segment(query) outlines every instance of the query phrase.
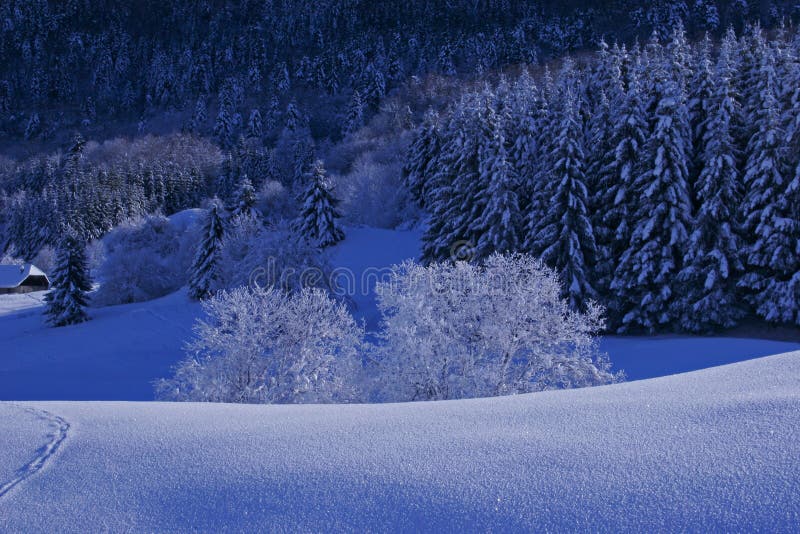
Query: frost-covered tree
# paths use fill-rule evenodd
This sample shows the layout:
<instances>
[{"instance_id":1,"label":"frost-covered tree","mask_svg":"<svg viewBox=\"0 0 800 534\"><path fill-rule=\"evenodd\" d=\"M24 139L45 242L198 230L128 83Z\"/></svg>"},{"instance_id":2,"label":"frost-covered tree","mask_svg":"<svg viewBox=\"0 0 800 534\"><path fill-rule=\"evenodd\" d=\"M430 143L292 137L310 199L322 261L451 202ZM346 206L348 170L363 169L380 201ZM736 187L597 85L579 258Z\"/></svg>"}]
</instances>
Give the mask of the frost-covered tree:
<instances>
[{"instance_id":1,"label":"frost-covered tree","mask_svg":"<svg viewBox=\"0 0 800 534\"><path fill-rule=\"evenodd\" d=\"M208 298L212 293L217 275L217 263L224 233L224 227L219 206L215 202L208 211L201 235L201 240L194 260L190 270L189 287L189 295L191 299L200 300Z\"/></svg>"},{"instance_id":2,"label":"frost-covered tree","mask_svg":"<svg viewBox=\"0 0 800 534\"><path fill-rule=\"evenodd\" d=\"M285 128L290 132L295 132L303 126L304 122L302 114L295 101L291 100L287 106L285 114Z\"/></svg>"},{"instance_id":3,"label":"frost-covered tree","mask_svg":"<svg viewBox=\"0 0 800 534\"><path fill-rule=\"evenodd\" d=\"M389 400L434 400L514 394L551 389L588 386L612 382L619 378L610 372L608 360L598 351L593 334L602 326L601 310L592 304L585 313L574 312L560 296L560 284L555 273L528 255L493 255L482 265L461 262L434 263L425 268L410 261L393 268L390 279L377 284L378 305L383 315L382 343L377 349L383 397Z\"/></svg>"},{"instance_id":4,"label":"frost-covered tree","mask_svg":"<svg viewBox=\"0 0 800 534\"><path fill-rule=\"evenodd\" d=\"M597 297L592 281L592 268L596 255L595 237L587 206L589 196L586 184L584 153L581 144L581 133L578 116L577 103L568 95L564 110L560 115L561 122L555 143L556 148L549 158L555 163L552 170L553 195L534 239L534 253L559 274L563 285L563 295L573 309L584 310L588 301Z\"/></svg>"},{"instance_id":5,"label":"frost-covered tree","mask_svg":"<svg viewBox=\"0 0 800 534\"><path fill-rule=\"evenodd\" d=\"M322 290L308 288L292 296L277 289L244 288L222 291L203 304L208 319L199 320L195 326L195 338L187 347L187 357L177 367L173 378L157 383L157 396L166 400L237 403L314 403L347 402L356 399L355 379L360 365L359 354L364 334L343 304L334 301Z\"/></svg>"},{"instance_id":6,"label":"frost-covered tree","mask_svg":"<svg viewBox=\"0 0 800 534\"><path fill-rule=\"evenodd\" d=\"M360 91L356 89L354 91L347 109L347 113L345 118L344 131L346 133L353 133L362 127L364 123L364 103Z\"/></svg>"},{"instance_id":7,"label":"frost-covered tree","mask_svg":"<svg viewBox=\"0 0 800 534\"><path fill-rule=\"evenodd\" d=\"M344 239L344 234L337 221L341 216L337 208L339 200L334 197L322 161L317 160L307 178L307 187L301 199L302 206L297 225L302 235L310 242L322 248L336 244Z\"/></svg>"},{"instance_id":8,"label":"frost-covered tree","mask_svg":"<svg viewBox=\"0 0 800 534\"><path fill-rule=\"evenodd\" d=\"M107 306L152 300L176 291L187 284L190 268L195 255L199 238L199 225L194 223L182 227L164 216L154 215L121 224L103 238L104 257L96 273L100 286L92 299L94 305Z\"/></svg>"},{"instance_id":9,"label":"frost-covered tree","mask_svg":"<svg viewBox=\"0 0 800 534\"><path fill-rule=\"evenodd\" d=\"M40 133L41 129L41 121L38 113L34 112L31 115L28 121L25 131L24 136L26 140L32 139Z\"/></svg>"},{"instance_id":10,"label":"frost-covered tree","mask_svg":"<svg viewBox=\"0 0 800 534\"><path fill-rule=\"evenodd\" d=\"M233 98L227 87L220 92L219 99L218 113L214 125L213 132L222 147L227 148L231 146L234 140L234 118L235 110L233 102Z\"/></svg>"},{"instance_id":11,"label":"frost-covered tree","mask_svg":"<svg viewBox=\"0 0 800 534\"><path fill-rule=\"evenodd\" d=\"M436 170L436 158L441 150L441 138L438 128L438 114L430 109L425 115L423 121L414 134L414 138L408 150L405 165L403 169L404 182L412 197L421 207L425 207L429 197L429 188Z\"/></svg>"},{"instance_id":12,"label":"frost-covered tree","mask_svg":"<svg viewBox=\"0 0 800 534\"><path fill-rule=\"evenodd\" d=\"M712 107L712 96L714 92L714 78L711 59L711 41L707 35L698 52L697 65L691 85L688 106L692 137L692 144L691 161L689 166L691 183L696 181L703 165L706 150L705 143L708 138L706 134L709 127L709 120L714 111Z\"/></svg>"},{"instance_id":13,"label":"frost-covered tree","mask_svg":"<svg viewBox=\"0 0 800 534\"><path fill-rule=\"evenodd\" d=\"M738 156L733 136L733 124L737 111L736 97L726 58L723 54L713 77L713 90L709 96L706 112L710 113L702 130L702 151L696 161L702 165L694 187L698 206L683 267L677 278L681 287L674 305L682 329L693 332L705 332L713 329L733 327L743 314L743 308L736 290L736 282L742 271L740 244L736 231L737 225L736 216L741 197L740 173L738 169Z\"/></svg>"},{"instance_id":14,"label":"frost-covered tree","mask_svg":"<svg viewBox=\"0 0 800 534\"><path fill-rule=\"evenodd\" d=\"M634 181L639 171L647 135L647 125L641 88L636 71L629 72L627 90L620 95L609 125L609 151L603 159L594 183L592 204L594 208L593 227L595 232L598 255L595 269L597 290L609 300L608 312L612 323L617 323L615 299L609 295L610 285L619 259L629 243L631 228L629 224L632 209L635 205Z\"/></svg>"},{"instance_id":15,"label":"frost-covered tree","mask_svg":"<svg viewBox=\"0 0 800 534\"><path fill-rule=\"evenodd\" d=\"M508 155L503 121L496 115L491 115L487 124L491 137L481 151L480 164L481 180L488 184L487 192L488 200L479 222L474 259L479 260L485 259L494 252L507 253L519 250L524 219L520 211L517 193L518 185L518 177Z\"/></svg>"},{"instance_id":16,"label":"frost-covered tree","mask_svg":"<svg viewBox=\"0 0 800 534\"><path fill-rule=\"evenodd\" d=\"M473 220L473 194L478 181L479 155L481 146L479 132L479 121L475 108L474 95L467 95L460 101L456 111L448 122L446 129L448 135L443 135L441 141L441 149L432 168L432 173L426 184L426 207L430 215L428 225L423 238L422 261L427 262L446 260L458 255L461 259L473 259L475 242L471 241L470 226Z\"/></svg>"},{"instance_id":17,"label":"frost-covered tree","mask_svg":"<svg viewBox=\"0 0 800 534\"><path fill-rule=\"evenodd\" d=\"M256 207L257 199L256 191L250 180L245 176L240 183L235 195L233 208L231 212L231 221L239 221L244 218L248 218L258 221L261 217L259 212Z\"/></svg>"},{"instance_id":18,"label":"frost-covered tree","mask_svg":"<svg viewBox=\"0 0 800 534\"><path fill-rule=\"evenodd\" d=\"M88 269L84 245L73 234L69 233L62 240L57 250L54 270L51 275L51 291L45 295L46 304L45 311L48 324L55 327L59 327L86 322L89 318L85 310L88 300L88 293L93 289Z\"/></svg>"},{"instance_id":19,"label":"frost-covered tree","mask_svg":"<svg viewBox=\"0 0 800 534\"><path fill-rule=\"evenodd\" d=\"M201 96L197 99L193 113L188 125L187 126L188 131L198 133L202 130L207 120L207 110L205 98Z\"/></svg>"},{"instance_id":20,"label":"frost-covered tree","mask_svg":"<svg viewBox=\"0 0 800 534\"><path fill-rule=\"evenodd\" d=\"M261 114L259 108L254 108L251 112L248 121L247 129L247 133L248 137L252 138L259 139L263 136L263 122Z\"/></svg>"},{"instance_id":21,"label":"frost-covered tree","mask_svg":"<svg viewBox=\"0 0 800 534\"><path fill-rule=\"evenodd\" d=\"M747 272L739 284L746 292L757 313L768 321L800 323L800 178L793 175L786 177L782 171L782 158L785 136L781 128L776 91L774 65L771 56L764 55L760 67L762 78L759 105L755 117L755 131L747 146L747 162L744 175L745 194L741 210L746 241L745 260Z\"/></svg>"},{"instance_id":22,"label":"frost-covered tree","mask_svg":"<svg viewBox=\"0 0 800 534\"><path fill-rule=\"evenodd\" d=\"M652 83L652 110L650 134L644 151L642 172L634 179L632 194L637 198L637 206L630 219L632 229L630 242L620 259L611 287L619 299L623 313L620 330L625 331L643 329L650 332L670 326L673 316L671 306L676 296L675 277L681 268L689 236L691 220L691 201L689 192L687 163L690 135L688 117L683 95L679 87L664 70L656 65Z\"/></svg>"}]
</instances>

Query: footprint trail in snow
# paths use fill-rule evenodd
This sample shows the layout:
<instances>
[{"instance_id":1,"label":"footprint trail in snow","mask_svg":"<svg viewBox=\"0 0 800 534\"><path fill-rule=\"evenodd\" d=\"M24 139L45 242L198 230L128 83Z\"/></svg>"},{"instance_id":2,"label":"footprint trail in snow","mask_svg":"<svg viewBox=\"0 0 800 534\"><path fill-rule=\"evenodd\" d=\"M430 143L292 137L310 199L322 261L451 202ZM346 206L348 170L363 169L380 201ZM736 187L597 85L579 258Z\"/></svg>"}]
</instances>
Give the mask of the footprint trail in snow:
<instances>
[{"instance_id":1,"label":"footprint trail in snow","mask_svg":"<svg viewBox=\"0 0 800 534\"><path fill-rule=\"evenodd\" d=\"M19 469L11 480L4 482L0 481L0 499L8 493L16 486L39 472L57 452L67 437L70 425L65 419L44 410L29 408L24 408L11 404L14 406L34 415L39 418L47 421L50 427L50 432L48 435L48 441L36 451L36 456Z\"/></svg>"}]
</instances>

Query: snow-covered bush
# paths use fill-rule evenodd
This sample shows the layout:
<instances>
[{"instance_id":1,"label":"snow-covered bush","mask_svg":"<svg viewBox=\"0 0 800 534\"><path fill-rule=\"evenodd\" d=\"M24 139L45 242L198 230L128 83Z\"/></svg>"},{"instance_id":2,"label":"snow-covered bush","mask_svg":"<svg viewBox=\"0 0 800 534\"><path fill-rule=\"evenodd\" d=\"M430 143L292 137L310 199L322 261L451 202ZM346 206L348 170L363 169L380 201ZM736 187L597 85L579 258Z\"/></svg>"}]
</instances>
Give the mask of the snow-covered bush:
<instances>
[{"instance_id":1,"label":"snow-covered bush","mask_svg":"<svg viewBox=\"0 0 800 534\"><path fill-rule=\"evenodd\" d=\"M352 171L343 176L333 177L335 188L342 201L341 207L346 220L352 224L360 224L382 228L393 228L417 216L416 211L412 205L402 179L402 161L374 161L374 154L369 154L369 157L360 159L355 163Z\"/></svg>"},{"instance_id":2,"label":"snow-covered bush","mask_svg":"<svg viewBox=\"0 0 800 534\"><path fill-rule=\"evenodd\" d=\"M427 400L490 396L530 392L550 389L579 387L610 383L623 377L610 373L610 363L599 350L593 334L602 327L601 308L590 302L585 313L573 312L561 297L558 276L538 260L526 255L493 255L481 266L464 263L435 263L427 267L410 262L394 267L390 278L375 287L383 317L382 343L376 350L381 397L391 400Z\"/></svg>"},{"instance_id":3,"label":"snow-covered bush","mask_svg":"<svg viewBox=\"0 0 800 534\"><path fill-rule=\"evenodd\" d=\"M255 221L246 221L231 227L225 235L217 268L218 289L230 289L244 286L277 287L289 292L294 292L307 287L328 288L330 282L332 269L326 255L303 239L288 222L282 222L266 227Z\"/></svg>"},{"instance_id":4,"label":"snow-covered bush","mask_svg":"<svg viewBox=\"0 0 800 534\"><path fill-rule=\"evenodd\" d=\"M178 366L172 379L160 381L156 386L158 397L166 400L249 403L290 403L347 402L354 398L353 377L357 376L359 364L359 348L363 339L363 332L343 305L331 300L323 290L307 289L291 295L276 289L262 289L257 287L222 291L203 304L208 319L198 321L195 329L196 339L188 345L188 356Z\"/></svg>"},{"instance_id":5,"label":"snow-covered bush","mask_svg":"<svg viewBox=\"0 0 800 534\"><path fill-rule=\"evenodd\" d=\"M258 191L257 198L256 207L263 215L266 221L272 223L276 223L282 220L290 220L296 217L298 210L298 203L296 198L292 195L290 190L278 181L270 180L264 183Z\"/></svg>"},{"instance_id":6,"label":"snow-covered bush","mask_svg":"<svg viewBox=\"0 0 800 534\"><path fill-rule=\"evenodd\" d=\"M186 284L189 270L199 239L197 226L190 226L186 228L171 224L170 220L162 216L151 216L124 224L112 231L103 240L107 256L98 270L99 288L92 302L102 305L111 305L149 300L169 294Z\"/></svg>"}]
</instances>

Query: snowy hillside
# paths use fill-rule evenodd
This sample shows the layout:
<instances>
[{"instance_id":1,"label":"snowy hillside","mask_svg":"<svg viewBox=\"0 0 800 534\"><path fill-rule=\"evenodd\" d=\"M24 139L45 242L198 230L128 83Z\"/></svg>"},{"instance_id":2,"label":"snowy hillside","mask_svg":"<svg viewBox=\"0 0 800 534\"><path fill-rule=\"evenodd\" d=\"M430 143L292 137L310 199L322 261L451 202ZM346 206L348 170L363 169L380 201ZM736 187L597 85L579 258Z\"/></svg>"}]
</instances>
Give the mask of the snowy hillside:
<instances>
[{"instance_id":1,"label":"snowy hillside","mask_svg":"<svg viewBox=\"0 0 800 534\"><path fill-rule=\"evenodd\" d=\"M716 530L791 531L800 522L800 382L800 353L791 353L682 375L604 387L481 400L389 405L308 406L263 406L136 403L34 403L0 404L0 488L22 465L33 465L15 487L0 497L0 531L96 531L413 530L620 530ZM41 448L48 432L50 447Z\"/></svg>"}]
</instances>

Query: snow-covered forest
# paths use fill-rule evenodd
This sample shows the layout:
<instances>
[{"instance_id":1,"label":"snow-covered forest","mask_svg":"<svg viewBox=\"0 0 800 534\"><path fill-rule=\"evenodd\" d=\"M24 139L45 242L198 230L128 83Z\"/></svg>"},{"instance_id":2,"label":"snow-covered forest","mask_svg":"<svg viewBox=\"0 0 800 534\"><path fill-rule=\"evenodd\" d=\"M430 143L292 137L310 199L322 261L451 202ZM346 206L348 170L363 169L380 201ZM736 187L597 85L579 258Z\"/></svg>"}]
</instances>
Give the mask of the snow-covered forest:
<instances>
[{"instance_id":1,"label":"snow-covered forest","mask_svg":"<svg viewBox=\"0 0 800 534\"><path fill-rule=\"evenodd\" d=\"M5 0L0 3L0 531L10 531L510 531L795 531L800 521L800 391L797 380L800 342L800 6L787 0L538 0L139 0Z\"/></svg>"},{"instance_id":2,"label":"snow-covered forest","mask_svg":"<svg viewBox=\"0 0 800 534\"><path fill-rule=\"evenodd\" d=\"M753 314L769 321L800 324L800 62L800 41L781 29L772 39L755 26L739 37L729 30L719 42L706 38L691 45L680 26L666 40L654 36L642 46L602 45L592 59L578 64L567 57L554 73L544 67L534 76L527 67L516 77L501 77L498 83L467 93L445 114L428 113L414 136L405 169L408 186L414 198L430 216L422 255L427 262L449 259L459 243L459 253L479 261L496 252L526 252L541 258L561 274L564 295L575 309L583 309L590 299L606 304L612 327L621 331L707 331L728 327Z\"/></svg>"}]
</instances>

